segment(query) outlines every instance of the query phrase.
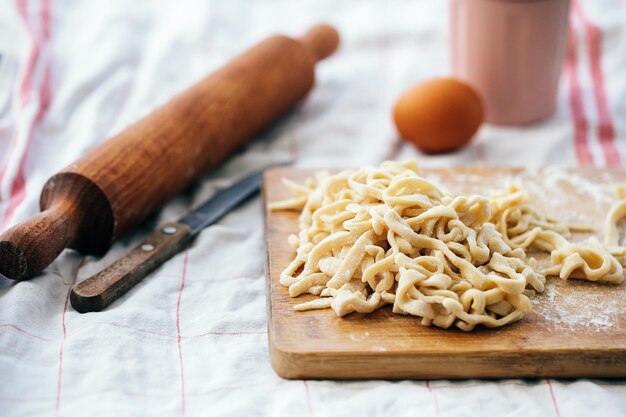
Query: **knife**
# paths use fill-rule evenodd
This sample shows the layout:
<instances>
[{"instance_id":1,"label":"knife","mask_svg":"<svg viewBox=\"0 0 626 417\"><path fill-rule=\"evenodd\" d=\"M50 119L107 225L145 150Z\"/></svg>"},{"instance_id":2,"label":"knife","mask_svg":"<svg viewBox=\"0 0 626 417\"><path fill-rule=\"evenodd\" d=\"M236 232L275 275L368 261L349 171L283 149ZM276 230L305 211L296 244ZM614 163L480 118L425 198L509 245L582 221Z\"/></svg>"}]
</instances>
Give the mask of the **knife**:
<instances>
[{"instance_id":1,"label":"knife","mask_svg":"<svg viewBox=\"0 0 626 417\"><path fill-rule=\"evenodd\" d=\"M177 221L160 225L154 232L128 253L103 270L75 285L71 290L70 299L71 304L75 310L81 313L101 311L139 282L148 274L183 249L204 229L217 221L232 209L259 191L263 175L263 170L245 178L220 192L212 198Z\"/></svg>"}]
</instances>

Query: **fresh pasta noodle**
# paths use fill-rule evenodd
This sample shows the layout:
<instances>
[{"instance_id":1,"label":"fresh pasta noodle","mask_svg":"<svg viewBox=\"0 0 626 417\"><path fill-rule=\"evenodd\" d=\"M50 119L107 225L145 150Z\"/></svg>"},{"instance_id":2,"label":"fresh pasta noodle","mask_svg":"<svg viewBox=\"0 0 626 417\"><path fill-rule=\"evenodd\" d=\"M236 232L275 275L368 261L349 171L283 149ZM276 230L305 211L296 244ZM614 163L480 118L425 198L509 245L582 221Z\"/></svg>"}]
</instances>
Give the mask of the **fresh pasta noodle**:
<instances>
[{"instance_id":1,"label":"fresh pasta noodle","mask_svg":"<svg viewBox=\"0 0 626 417\"><path fill-rule=\"evenodd\" d=\"M617 195L619 199L610 209L605 221L605 236L604 245L613 249L613 251L620 251L618 222L626 216L626 185L621 185L617 187Z\"/></svg>"},{"instance_id":2,"label":"fresh pasta noodle","mask_svg":"<svg viewBox=\"0 0 626 417\"><path fill-rule=\"evenodd\" d=\"M584 246L577 245L564 242L551 252L551 260L554 266L542 272L547 275L559 275L562 279L573 278L581 278L593 281L598 281L617 284L623 283L624 275L623 268L619 261L595 238L590 238L588 244Z\"/></svg>"},{"instance_id":3,"label":"fresh pasta noodle","mask_svg":"<svg viewBox=\"0 0 626 417\"><path fill-rule=\"evenodd\" d=\"M330 308L340 317L354 312L369 313L390 303L393 313L419 316L423 325L445 328L455 326L464 331L471 331L478 325L497 327L517 321L531 309L530 296L545 290L545 275L557 275L565 279L572 277L615 283L623 281L623 267L606 247L593 238L586 246L574 245L567 240L573 228L534 209L528 202L528 193L518 185L512 185L488 198L476 195L468 196L450 194L425 179L415 161L399 162L386 161L381 166L343 171L334 175L319 173L302 186L286 180L285 185L295 194L292 199L270 204L270 210L300 209L299 233L288 238L297 254L280 276L280 283L287 287L292 298L307 293L321 297L295 306L296 311ZM528 249L551 252L552 267L539 272L535 259L526 255ZM624 217L626 209L620 208L613 217ZM576 230L589 230L579 226Z\"/></svg>"},{"instance_id":4,"label":"fresh pasta noodle","mask_svg":"<svg viewBox=\"0 0 626 417\"><path fill-rule=\"evenodd\" d=\"M616 256L622 256L626 253L619 254L625 249L617 246L617 221L626 214L626 200L617 203L610 211L607 217L605 227L605 246L594 238L590 238L586 245L571 244L567 239L574 228L553 218L544 215L533 208L527 203L528 197L527 192L517 185L510 185L504 192L495 193L492 201L494 212L492 219L505 242L513 248L531 248L550 253L553 266L542 271L545 276L556 275L563 279L576 278L618 284L624 281L624 270ZM587 227L577 226L576 231L588 231Z\"/></svg>"}]
</instances>

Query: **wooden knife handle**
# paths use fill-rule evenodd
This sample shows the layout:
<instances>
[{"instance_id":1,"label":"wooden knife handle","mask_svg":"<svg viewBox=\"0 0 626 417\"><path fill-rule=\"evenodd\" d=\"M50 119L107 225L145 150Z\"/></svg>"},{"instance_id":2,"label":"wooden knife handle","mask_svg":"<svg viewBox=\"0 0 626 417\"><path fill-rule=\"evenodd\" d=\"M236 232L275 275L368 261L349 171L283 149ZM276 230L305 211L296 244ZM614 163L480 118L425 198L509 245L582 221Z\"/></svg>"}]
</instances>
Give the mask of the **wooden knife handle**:
<instances>
[{"instance_id":1,"label":"wooden knife handle","mask_svg":"<svg viewBox=\"0 0 626 417\"><path fill-rule=\"evenodd\" d=\"M75 207L69 204L56 204L33 217L7 230L0 238L0 273L7 278L18 280L25 280L46 267L66 248L80 227L80 216L76 214Z\"/></svg>"},{"instance_id":2,"label":"wooden knife handle","mask_svg":"<svg viewBox=\"0 0 626 417\"><path fill-rule=\"evenodd\" d=\"M100 272L75 285L70 293L70 301L74 309L81 313L101 311L139 282L148 274L174 255L182 250L191 240L191 230L188 226L178 223L168 223L161 226L153 233L131 251L108 267Z\"/></svg>"}]
</instances>

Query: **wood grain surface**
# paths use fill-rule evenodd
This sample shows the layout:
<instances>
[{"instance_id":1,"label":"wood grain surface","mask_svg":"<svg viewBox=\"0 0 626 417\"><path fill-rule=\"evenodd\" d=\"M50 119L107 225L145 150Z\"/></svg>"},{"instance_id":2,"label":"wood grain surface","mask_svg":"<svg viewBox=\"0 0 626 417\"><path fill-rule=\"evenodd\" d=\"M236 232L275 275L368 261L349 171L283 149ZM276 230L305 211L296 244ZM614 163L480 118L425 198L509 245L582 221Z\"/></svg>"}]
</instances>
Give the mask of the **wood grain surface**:
<instances>
[{"instance_id":1,"label":"wood grain surface","mask_svg":"<svg viewBox=\"0 0 626 417\"><path fill-rule=\"evenodd\" d=\"M184 248L192 239L191 229L186 225L178 223L168 223L160 226L132 250L103 270L75 285L72 289L70 295L70 302L75 310L81 313L101 311L122 295L131 289L147 275Z\"/></svg>"},{"instance_id":2,"label":"wood grain surface","mask_svg":"<svg viewBox=\"0 0 626 417\"><path fill-rule=\"evenodd\" d=\"M49 179L42 190L41 207L42 213L35 218L13 227L0 236L0 274L15 280L27 279L44 269L66 246L87 254L103 255L115 239L138 223L188 186L205 172L216 167L291 110L310 90L314 84L316 62L330 55L337 48L339 41L337 32L328 25L313 26L300 40L280 35L272 36L246 51L145 117L102 144Z\"/></svg>"},{"instance_id":3,"label":"wood grain surface","mask_svg":"<svg viewBox=\"0 0 626 417\"><path fill-rule=\"evenodd\" d=\"M294 251L287 243L288 234L297 232L297 213L288 211L274 212L266 211L266 235L268 254L267 279L269 343L272 366L279 375L286 378L499 378L526 377L626 377L626 327L625 286L606 285L577 280L564 281L556 277L548 277L545 293L532 298L533 311L514 324L496 329L478 328L471 333L422 326L418 318L393 314L388 306L368 315L354 313L340 319L331 309L300 312L293 311L293 305L315 298L310 294L290 299L286 288L279 284L279 274L293 257ZM589 224L599 231L593 234L602 238L602 224L613 197L614 183L626 181L626 170L584 170L552 167L531 172L514 168L466 168L425 170L426 177L456 193L475 193L488 195L491 190L502 187L507 181L522 181L530 192L533 203L549 213L566 221ZM266 173L263 190L265 203L290 197L280 180L285 177L301 183L312 171L281 168ZM532 254L545 266L550 262L546 254ZM590 234L576 234L572 240L583 241Z\"/></svg>"}]
</instances>

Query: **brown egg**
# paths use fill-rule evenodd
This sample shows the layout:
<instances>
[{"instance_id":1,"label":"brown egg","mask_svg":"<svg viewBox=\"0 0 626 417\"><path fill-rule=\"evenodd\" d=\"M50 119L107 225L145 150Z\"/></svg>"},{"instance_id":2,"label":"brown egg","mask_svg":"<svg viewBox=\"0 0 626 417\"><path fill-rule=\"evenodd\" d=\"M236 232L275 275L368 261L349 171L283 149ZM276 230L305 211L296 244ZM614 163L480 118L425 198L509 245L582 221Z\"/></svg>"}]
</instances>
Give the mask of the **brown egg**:
<instances>
[{"instance_id":1,"label":"brown egg","mask_svg":"<svg viewBox=\"0 0 626 417\"><path fill-rule=\"evenodd\" d=\"M484 119L484 108L481 98L473 88L458 80L450 78L439 78L423 82L412 87L402 94L395 106L393 113L395 125L401 136L424 152L429 153L441 153L456 150L466 145L477 131Z\"/></svg>"}]
</instances>

